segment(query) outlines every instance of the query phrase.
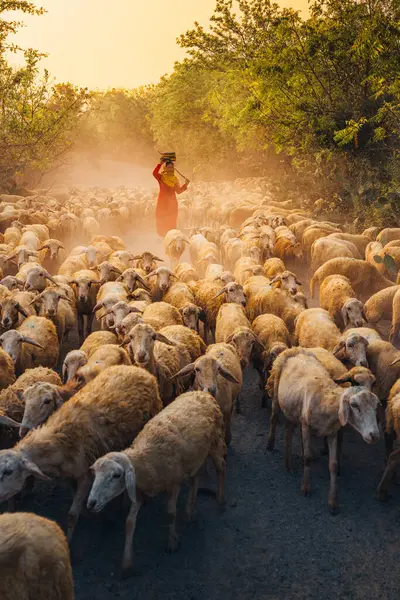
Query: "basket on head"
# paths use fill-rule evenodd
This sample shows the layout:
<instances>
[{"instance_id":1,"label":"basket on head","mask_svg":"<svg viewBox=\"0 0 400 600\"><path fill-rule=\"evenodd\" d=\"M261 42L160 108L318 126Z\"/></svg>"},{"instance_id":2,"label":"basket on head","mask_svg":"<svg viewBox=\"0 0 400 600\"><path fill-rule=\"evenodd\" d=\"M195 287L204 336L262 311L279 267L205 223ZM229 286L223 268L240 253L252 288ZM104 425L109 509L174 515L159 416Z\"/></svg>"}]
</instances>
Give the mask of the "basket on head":
<instances>
[{"instance_id":1,"label":"basket on head","mask_svg":"<svg viewBox=\"0 0 400 600\"><path fill-rule=\"evenodd\" d=\"M176 153L174 152L163 152L161 155L161 162L163 163L169 161L175 162L176 160Z\"/></svg>"}]
</instances>

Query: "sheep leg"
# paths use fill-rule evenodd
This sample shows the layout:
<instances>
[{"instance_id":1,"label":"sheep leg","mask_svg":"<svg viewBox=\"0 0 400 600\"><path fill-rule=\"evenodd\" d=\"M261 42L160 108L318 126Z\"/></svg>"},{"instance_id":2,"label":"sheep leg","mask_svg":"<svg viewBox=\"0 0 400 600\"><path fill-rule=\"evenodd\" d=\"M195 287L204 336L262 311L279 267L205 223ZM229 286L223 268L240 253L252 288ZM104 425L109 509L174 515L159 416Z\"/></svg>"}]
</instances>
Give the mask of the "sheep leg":
<instances>
[{"instance_id":1,"label":"sheep leg","mask_svg":"<svg viewBox=\"0 0 400 600\"><path fill-rule=\"evenodd\" d=\"M312 459L312 455L311 434L308 426L303 422L301 426L301 431L303 443L304 465L304 470L302 486L302 493L306 496L310 495L311 488L310 485L310 475Z\"/></svg>"},{"instance_id":2,"label":"sheep leg","mask_svg":"<svg viewBox=\"0 0 400 600\"><path fill-rule=\"evenodd\" d=\"M177 550L179 545L179 537L176 530L176 508L177 500L180 490L180 486L176 485L169 491L168 496L168 513L169 529L167 551L169 552L173 552Z\"/></svg>"},{"instance_id":3,"label":"sheep leg","mask_svg":"<svg viewBox=\"0 0 400 600\"><path fill-rule=\"evenodd\" d=\"M385 445L386 461L388 461L390 456L391 455L393 451L393 447L395 438L395 434L392 432L385 432L384 435Z\"/></svg>"},{"instance_id":4,"label":"sheep leg","mask_svg":"<svg viewBox=\"0 0 400 600\"><path fill-rule=\"evenodd\" d=\"M199 473L197 472L191 479L191 486L186 507L186 517L189 522L193 515L195 508L196 501L197 497L199 481Z\"/></svg>"},{"instance_id":5,"label":"sheep leg","mask_svg":"<svg viewBox=\"0 0 400 600\"><path fill-rule=\"evenodd\" d=\"M86 327L86 337L91 334L92 330L94 316L93 314L89 314L88 316L87 314Z\"/></svg>"},{"instance_id":6,"label":"sheep leg","mask_svg":"<svg viewBox=\"0 0 400 600\"><path fill-rule=\"evenodd\" d=\"M219 443L216 447L211 449L210 454L212 460L214 464L215 468L217 472L217 493L216 495L218 506L223 507L225 503L224 495L224 491L226 468L226 462L225 457L226 453L225 449Z\"/></svg>"},{"instance_id":7,"label":"sheep leg","mask_svg":"<svg viewBox=\"0 0 400 600\"><path fill-rule=\"evenodd\" d=\"M84 503L87 497L92 480L89 474L86 474L77 480L77 486L76 490L74 494L73 501L68 514L68 527L67 538L69 543L70 543Z\"/></svg>"},{"instance_id":8,"label":"sheep leg","mask_svg":"<svg viewBox=\"0 0 400 600\"><path fill-rule=\"evenodd\" d=\"M285 469L288 471L292 471L293 467L292 454L292 442L293 434L295 427L295 423L289 422L291 421L286 420L285 426L284 437L284 459Z\"/></svg>"},{"instance_id":9,"label":"sheep leg","mask_svg":"<svg viewBox=\"0 0 400 600\"><path fill-rule=\"evenodd\" d=\"M225 416L224 419L225 437L226 445L228 446L231 442L232 438L231 429L231 412L230 414Z\"/></svg>"},{"instance_id":10,"label":"sheep leg","mask_svg":"<svg viewBox=\"0 0 400 600\"><path fill-rule=\"evenodd\" d=\"M400 467L400 450L395 450L390 456L384 473L378 487L377 491L377 495L378 499L382 500L386 500L388 495L387 491L387 487L390 481L392 476L396 471L397 468Z\"/></svg>"},{"instance_id":11,"label":"sheep leg","mask_svg":"<svg viewBox=\"0 0 400 600\"><path fill-rule=\"evenodd\" d=\"M78 330L79 340L80 346L83 342L84 340L84 316L82 313L78 313Z\"/></svg>"},{"instance_id":12,"label":"sheep leg","mask_svg":"<svg viewBox=\"0 0 400 600\"><path fill-rule=\"evenodd\" d=\"M338 500L337 480L338 466L338 458L339 448L338 437L338 433L337 433L328 437L329 457L330 485L329 489L328 502L329 509L331 514L335 514L339 511Z\"/></svg>"},{"instance_id":13,"label":"sheep leg","mask_svg":"<svg viewBox=\"0 0 400 600\"><path fill-rule=\"evenodd\" d=\"M342 453L343 439L344 431L342 427L338 432L337 435L337 475L339 476L341 475L342 457Z\"/></svg>"},{"instance_id":14,"label":"sheep leg","mask_svg":"<svg viewBox=\"0 0 400 600\"><path fill-rule=\"evenodd\" d=\"M132 503L126 520L125 529L125 540L123 556L122 567L122 573L124 577L129 574L133 566L133 538L136 526L137 516L142 503L137 501Z\"/></svg>"},{"instance_id":15,"label":"sheep leg","mask_svg":"<svg viewBox=\"0 0 400 600\"><path fill-rule=\"evenodd\" d=\"M273 402L271 418L270 419L269 438L268 436L267 450L273 451L275 443L276 430L279 420L279 415L278 408L275 403L276 402Z\"/></svg>"}]
</instances>

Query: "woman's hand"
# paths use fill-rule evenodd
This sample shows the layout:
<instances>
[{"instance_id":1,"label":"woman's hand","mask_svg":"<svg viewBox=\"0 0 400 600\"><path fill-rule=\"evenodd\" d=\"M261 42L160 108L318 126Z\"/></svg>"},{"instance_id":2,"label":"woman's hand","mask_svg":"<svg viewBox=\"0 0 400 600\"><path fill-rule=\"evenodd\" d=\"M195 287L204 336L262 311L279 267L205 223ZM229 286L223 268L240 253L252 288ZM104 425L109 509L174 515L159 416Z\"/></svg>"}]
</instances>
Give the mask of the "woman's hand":
<instances>
[{"instance_id":1,"label":"woman's hand","mask_svg":"<svg viewBox=\"0 0 400 600\"><path fill-rule=\"evenodd\" d=\"M188 185L190 184L190 180L187 178L185 178L185 184Z\"/></svg>"}]
</instances>

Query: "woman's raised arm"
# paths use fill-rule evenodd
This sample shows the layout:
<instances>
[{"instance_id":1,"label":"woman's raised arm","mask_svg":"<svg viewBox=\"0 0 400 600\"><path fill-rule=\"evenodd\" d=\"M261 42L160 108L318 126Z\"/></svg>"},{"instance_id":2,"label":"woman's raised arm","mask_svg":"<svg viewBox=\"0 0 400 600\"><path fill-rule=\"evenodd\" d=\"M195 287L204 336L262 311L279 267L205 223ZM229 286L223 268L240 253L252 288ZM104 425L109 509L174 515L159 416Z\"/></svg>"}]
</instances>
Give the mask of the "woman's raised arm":
<instances>
[{"instance_id":1,"label":"woman's raised arm","mask_svg":"<svg viewBox=\"0 0 400 600\"><path fill-rule=\"evenodd\" d=\"M161 175L159 172L161 168L162 164L163 163L158 163L153 172L153 175L158 182L162 181L161 180Z\"/></svg>"}]
</instances>

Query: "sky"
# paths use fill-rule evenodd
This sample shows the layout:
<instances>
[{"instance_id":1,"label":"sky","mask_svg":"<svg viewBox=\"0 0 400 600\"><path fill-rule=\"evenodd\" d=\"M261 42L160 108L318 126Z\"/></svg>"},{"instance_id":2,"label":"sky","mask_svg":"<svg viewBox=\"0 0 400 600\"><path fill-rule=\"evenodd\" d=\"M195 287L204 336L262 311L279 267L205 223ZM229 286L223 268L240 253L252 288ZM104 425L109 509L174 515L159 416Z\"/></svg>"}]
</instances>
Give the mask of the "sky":
<instances>
[{"instance_id":1,"label":"sky","mask_svg":"<svg viewBox=\"0 0 400 600\"><path fill-rule=\"evenodd\" d=\"M48 12L43 16L23 17L26 26L19 31L15 40L21 47L32 47L50 55L42 63L58 81L69 81L75 84L92 89L103 89L115 87L131 88L150 83L156 83L161 76L172 71L174 62L184 57L184 52L176 43L176 37L191 28L195 20L205 26L214 10L215 0L127 0L37 0L37 5L43 6ZM306 10L309 0L277 0L280 5Z\"/></svg>"}]
</instances>

